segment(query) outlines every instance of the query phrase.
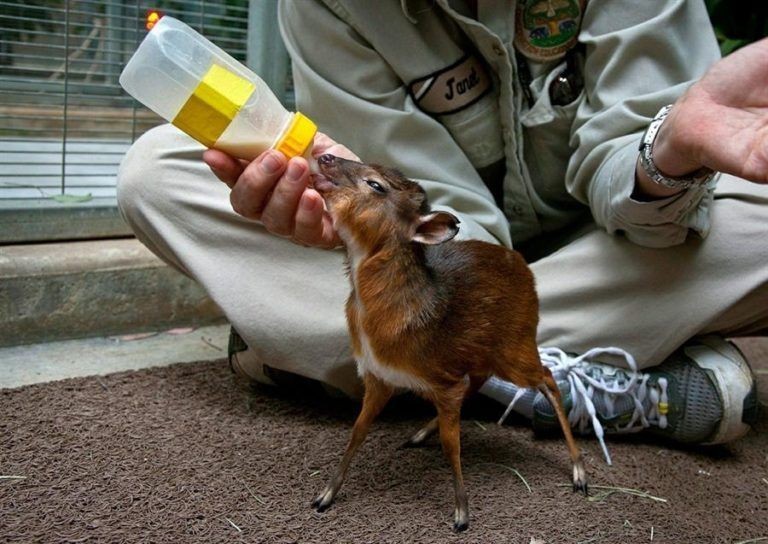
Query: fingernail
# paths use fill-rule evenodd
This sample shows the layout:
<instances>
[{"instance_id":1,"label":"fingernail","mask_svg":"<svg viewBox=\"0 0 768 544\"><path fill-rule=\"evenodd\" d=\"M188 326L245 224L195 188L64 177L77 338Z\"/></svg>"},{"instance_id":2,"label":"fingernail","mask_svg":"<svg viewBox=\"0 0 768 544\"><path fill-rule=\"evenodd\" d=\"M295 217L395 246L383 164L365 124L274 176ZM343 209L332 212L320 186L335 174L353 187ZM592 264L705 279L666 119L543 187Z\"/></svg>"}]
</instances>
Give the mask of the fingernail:
<instances>
[{"instance_id":1,"label":"fingernail","mask_svg":"<svg viewBox=\"0 0 768 544\"><path fill-rule=\"evenodd\" d=\"M278 158L272 153L269 153L263 157L261 165L263 171L267 174L273 174L277 172L280 168L281 164Z\"/></svg>"},{"instance_id":2,"label":"fingernail","mask_svg":"<svg viewBox=\"0 0 768 544\"><path fill-rule=\"evenodd\" d=\"M304 172L304 167L298 162L293 161L289 163L286 173L286 176L291 180L295 181L300 179Z\"/></svg>"}]
</instances>

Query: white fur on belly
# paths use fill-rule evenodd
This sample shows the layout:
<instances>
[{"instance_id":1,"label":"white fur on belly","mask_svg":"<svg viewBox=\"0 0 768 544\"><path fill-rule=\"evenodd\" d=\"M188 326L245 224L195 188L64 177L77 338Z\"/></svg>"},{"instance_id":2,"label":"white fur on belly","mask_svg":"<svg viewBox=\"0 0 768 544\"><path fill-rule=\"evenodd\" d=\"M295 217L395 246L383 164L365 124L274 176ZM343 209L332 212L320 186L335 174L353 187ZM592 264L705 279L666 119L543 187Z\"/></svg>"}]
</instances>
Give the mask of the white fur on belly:
<instances>
[{"instance_id":1,"label":"white fur on belly","mask_svg":"<svg viewBox=\"0 0 768 544\"><path fill-rule=\"evenodd\" d=\"M361 330L360 335L361 353L357 354L356 358L358 374L362 377L367 371L383 381L393 386L414 390L423 390L427 389L426 384L420 379L410 374L403 372L385 364L379 363L374 354L367 337Z\"/></svg>"}]
</instances>

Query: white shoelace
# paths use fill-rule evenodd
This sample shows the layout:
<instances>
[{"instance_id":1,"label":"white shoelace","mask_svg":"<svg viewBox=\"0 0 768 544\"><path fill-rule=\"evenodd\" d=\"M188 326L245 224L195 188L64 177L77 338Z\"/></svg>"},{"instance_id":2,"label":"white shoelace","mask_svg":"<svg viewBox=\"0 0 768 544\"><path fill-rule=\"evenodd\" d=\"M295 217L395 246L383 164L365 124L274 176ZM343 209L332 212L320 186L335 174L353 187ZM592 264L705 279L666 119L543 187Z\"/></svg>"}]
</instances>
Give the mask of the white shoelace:
<instances>
[{"instance_id":1,"label":"white shoelace","mask_svg":"<svg viewBox=\"0 0 768 544\"><path fill-rule=\"evenodd\" d=\"M604 429L598 418L593 400L595 393L602 393L604 402L609 411L613 413L613 401L616 395L627 395L633 400L634 408L630 421L625 425L616 429L620 432L636 432L653 425L663 428L667 426L666 414L668 409L667 380L663 378L658 379L658 387L647 387L649 374L640 372L632 355L622 349L613 347L593 348L580 356L573 357L558 348L538 348L542 363L548 367L556 377L564 376L569 380L572 402L572 406L568 415L569 425L582 433L589 430L590 424L602 448L607 464L613 464L604 439ZM594 362L590 360L598 354L609 354L623 357L626 361L629 369L617 368L615 373L601 373L598 380L587 374L586 367ZM518 400L529 390L520 387L499 421L501 425ZM650 402L648 408L644 407L643 402L647 397Z\"/></svg>"}]
</instances>

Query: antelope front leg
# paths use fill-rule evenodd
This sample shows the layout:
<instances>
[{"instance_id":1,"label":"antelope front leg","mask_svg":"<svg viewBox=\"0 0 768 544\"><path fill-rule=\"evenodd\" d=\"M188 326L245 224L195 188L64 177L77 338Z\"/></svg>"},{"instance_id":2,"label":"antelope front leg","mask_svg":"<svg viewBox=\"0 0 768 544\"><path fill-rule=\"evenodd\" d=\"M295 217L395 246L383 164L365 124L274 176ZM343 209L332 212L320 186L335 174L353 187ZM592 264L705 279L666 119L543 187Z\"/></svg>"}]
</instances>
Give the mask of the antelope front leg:
<instances>
[{"instance_id":1,"label":"antelope front leg","mask_svg":"<svg viewBox=\"0 0 768 544\"><path fill-rule=\"evenodd\" d=\"M319 512L323 512L331 505L343 482L349 465L357 450L365 439L371 424L387 403L393 394L393 388L368 372L363 378L365 386L365 392L361 411L356 420L353 428L351 437L338 469L325 488L315 499L312 504Z\"/></svg>"},{"instance_id":2,"label":"antelope front leg","mask_svg":"<svg viewBox=\"0 0 768 544\"><path fill-rule=\"evenodd\" d=\"M462 382L440 396L435 402L438 412L440 438L444 453L449 461L453 472L455 497L454 530L458 532L466 530L469 524L468 500L464 485L460 457L460 412L467 385Z\"/></svg>"}]
</instances>

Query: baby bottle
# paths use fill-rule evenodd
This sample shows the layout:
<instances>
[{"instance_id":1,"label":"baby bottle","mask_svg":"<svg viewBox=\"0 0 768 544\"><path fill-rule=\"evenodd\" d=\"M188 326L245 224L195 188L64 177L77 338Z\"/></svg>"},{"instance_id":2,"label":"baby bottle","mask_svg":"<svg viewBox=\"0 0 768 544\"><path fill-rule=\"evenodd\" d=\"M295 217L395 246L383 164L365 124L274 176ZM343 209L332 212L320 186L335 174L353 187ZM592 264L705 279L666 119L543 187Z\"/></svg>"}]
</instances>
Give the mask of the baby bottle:
<instances>
[{"instance_id":1,"label":"baby bottle","mask_svg":"<svg viewBox=\"0 0 768 544\"><path fill-rule=\"evenodd\" d=\"M242 159L253 159L268 148L273 148L290 157L301 155L309 156L317 127L310 119L298 112L293 113L286 110L261 78L187 25L169 16L163 16L146 36L124 69L119 79L121 86L137 100L207 147L215 148Z\"/></svg>"}]
</instances>

